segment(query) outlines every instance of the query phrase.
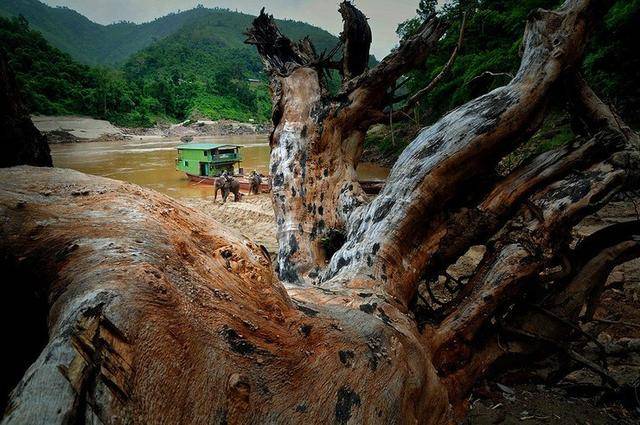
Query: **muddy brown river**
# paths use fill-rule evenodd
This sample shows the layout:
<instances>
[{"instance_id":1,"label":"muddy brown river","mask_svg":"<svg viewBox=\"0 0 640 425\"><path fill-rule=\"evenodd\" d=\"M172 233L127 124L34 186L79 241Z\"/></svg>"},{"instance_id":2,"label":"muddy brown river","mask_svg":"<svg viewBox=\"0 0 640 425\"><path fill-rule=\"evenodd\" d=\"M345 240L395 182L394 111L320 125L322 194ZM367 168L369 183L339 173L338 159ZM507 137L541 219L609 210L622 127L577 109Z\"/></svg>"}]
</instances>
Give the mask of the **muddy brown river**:
<instances>
[{"instance_id":1,"label":"muddy brown river","mask_svg":"<svg viewBox=\"0 0 640 425\"><path fill-rule=\"evenodd\" d=\"M56 167L73 169L90 174L108 177L141 185L169 195L175 198L205 198L212 195L212 186L190 182L184 174L175 170L174 162L177 155L176 146L181 143L178 139L166 138L145 138L135 137L125 142L87 142L68 144L51 144L51 153ZM198 142L228 143L242 146L243 161L241 165L247 173L254 169L267 175L269 160L269 147L266 135L244 135L242 136L232 136L197 138ZM388 174L388 169L372 164L362 163L358 168L358 173L361 179L385 179Z\"/></svg>"}]
</instances>

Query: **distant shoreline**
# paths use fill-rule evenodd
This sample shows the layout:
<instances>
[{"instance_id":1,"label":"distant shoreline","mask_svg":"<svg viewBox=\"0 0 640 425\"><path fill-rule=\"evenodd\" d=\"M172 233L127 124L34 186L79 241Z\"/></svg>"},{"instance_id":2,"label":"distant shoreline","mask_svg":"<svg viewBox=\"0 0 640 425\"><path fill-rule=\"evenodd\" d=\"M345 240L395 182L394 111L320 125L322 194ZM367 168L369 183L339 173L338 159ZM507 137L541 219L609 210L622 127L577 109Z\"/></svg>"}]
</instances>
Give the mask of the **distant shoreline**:
<instances>
[{"instance_id":1,"label":"distant shoreline","mask_svg":"<svg viewBox=\"0 0 640 425\"><path fill-rule=\"evenodd\" d=\"M83 116L51 116L35 115L31 117L34 124L48 138L48 142L52 144L63 143L71 143L124 141L133 139L148 138L176 138L188 141L195 138L234 135L267 134L271 131L271 126L266 124L246 123L229 120L190 120L172 125L159 125L149 128L120 128L107 121Z\"/></svg>"}]
</instances>

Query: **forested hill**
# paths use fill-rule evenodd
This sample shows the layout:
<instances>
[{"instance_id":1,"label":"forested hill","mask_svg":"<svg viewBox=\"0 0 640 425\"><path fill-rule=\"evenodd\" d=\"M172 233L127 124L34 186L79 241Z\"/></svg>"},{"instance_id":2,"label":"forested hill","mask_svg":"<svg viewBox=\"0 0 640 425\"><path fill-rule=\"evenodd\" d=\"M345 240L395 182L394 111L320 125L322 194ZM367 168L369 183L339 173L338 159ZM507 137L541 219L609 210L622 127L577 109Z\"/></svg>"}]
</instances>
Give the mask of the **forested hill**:
<instances>
[{"instance_id":1,"label":"forested hill","mask_svg":"<svg viewBox=\"0 0 640 425\"><path fill-rule=\"evenodd\" d=\"M215 118L229 118L238 120L257 119L264 121L268 119L271 103L265 83L249 83L249 80L264 80L263 66L254 46L246 45L242 31L250 26L254 16L214 9L194 19L178 31L133 55L122 67L126 78L141 87L148 87L158 92L160 97L168 96L165 102L167 116L181 116L186 107L191 115ZM300 22L279 21L281 31L291 38L297 40L309 35L319 51L332 48L338 43L337 38L327 32Z\"/></svg>"},{"instance_id":2,"label":"forested hill","mask_svg":"<svg viewBox=\"0 0 640 425\"><path fill-rule=\"evenodd\" d=\"M4 49L23 89L31 113L52 114L81 114L109 120L122 126L150 126L159 121L179 121L189 118L232 119L242 121L267 121L270 114L270 100L262 71L262 65L254 47L245 45L243 31L250 26L253 16L221 9L206 9L202 7L161 18L151 23L138 25L126 23L104 26L92 22L76 12L63 8L52 8L34 0L0 0L0 15L16 15L8 19L0 17L0 48ZM282 20L277 22L283 32L292 39L300 39L308 35L320 51L331 48L338 43L338 39L326 31L301 22Z\"/></svg>"},{"instance_id":3,"label":"forested hill","mask_svg":"<svg viewBox=\"0 0 640 425\"><path fill-rule=\"evenodd\" d=\"M0 0L0 14L9 17L22 15L30 24L32 28L38 30L52 44L81 62L94 65L111 65L122 62L134 53L148 46L157 40L175 32L196 16L202 14L204 10L196 9L182 13L169 15L149 23L139 25L132 23L125 22L108 25L101 25L91 21L77 12L68 8L58 7L51 7L36 0Z\"/></svg>"},{"instance_id":4,"label":"forested hill","mask_svg":"<svg viewBox=\"0 0 640 425\"><path fill-rule=\"evenodd\" d=\"M211 25L204 30L215 31L218 35L217 39L224 44L220 47L241 45L243 40L242 32L253 18L252 16L223 9L209 9L201 7L186 11L170 14L147 23L139 24L125 22L103 25L91 21L75 11L61 7L51 7L36 0L0 0L0 15L8 17L24 16L32 28L40 32L54 46L67 53L80 62L93 65L110 65L121 64L133 54L178 31L195 26L203 29L202 24ZM304 23L292 21L279 21L280 29L291 38L296 39L309 35L320 50L334 45L336 38L324 30Z\"/></svg>"}]
</instances>

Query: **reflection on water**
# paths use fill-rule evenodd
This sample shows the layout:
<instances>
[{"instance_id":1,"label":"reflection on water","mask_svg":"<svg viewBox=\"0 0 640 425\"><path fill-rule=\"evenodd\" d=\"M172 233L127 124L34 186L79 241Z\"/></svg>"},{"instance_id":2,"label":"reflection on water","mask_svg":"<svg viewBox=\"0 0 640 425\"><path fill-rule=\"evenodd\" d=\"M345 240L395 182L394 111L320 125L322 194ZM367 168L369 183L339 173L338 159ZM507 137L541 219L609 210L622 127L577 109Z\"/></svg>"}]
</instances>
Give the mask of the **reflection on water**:
<instances>
[{"instance_id":1,"label":"reflection on water","mask_svg":"<svg viewBox=\"0 0 640 425\"><path fill-rule=\"evenodd\" d=\"M385 180L388 176L390 171L389 169L373 163L360 163L357 169L357 173L360 180Z\"/></svg>"},{"instance_id":2,"label":"reflection on water","mask_svg":"<svg viewBox=\"0 0 640 425\"><path fill-rule=\"evenodd\" d=\"M168 138L135 138L125 142L98 142L67 144L51 144L51 151L55 167L75 169L82 172L130 182L148 187L176 198L193 197L207 197L212 195L212 186L200 185L189 181L184 174L175 170L174 163L177 153L175 147L181 143L178 139ZM254 169L264 174L268 174L269 152L268 142L266 135L244 135L234 136L208 137L197 142L207 142L236 144L242 146L241 153L243 157L242 166L246 173ZM375 179L386 178L388 170L374 164L362 164L357 168L361 179Z\"/></svg>"}]
</instances>

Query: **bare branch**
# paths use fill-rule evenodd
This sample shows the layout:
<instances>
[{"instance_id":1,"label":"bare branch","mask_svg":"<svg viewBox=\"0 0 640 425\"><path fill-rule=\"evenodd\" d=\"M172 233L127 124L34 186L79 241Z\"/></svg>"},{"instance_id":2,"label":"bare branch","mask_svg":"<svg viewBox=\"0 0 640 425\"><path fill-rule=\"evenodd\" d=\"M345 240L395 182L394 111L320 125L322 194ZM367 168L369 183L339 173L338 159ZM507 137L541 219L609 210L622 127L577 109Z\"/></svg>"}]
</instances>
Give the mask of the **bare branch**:
<instances>
[{"instance_id":1,"label":"bare branch","mask_svg":"<svg viewBox=\"0 0 640 425\"><path fill-rule=\"evenodd\" d=\"M605 127L618 130L625 136L628 141L634 144L636 148L640 148L640 136L622 121L612 108L603 102L593 91L582 77L576 73L569 78L569 88L571 92L571 98L574 106L573 111L579 115L585 122L591 133L596 132Z\"/></svg>"},{"instance_id":2,"label":"bare branch","mask_svg":"<svg viewBox=\"0 0 640 425\"><path fill-rule=\"evenodd\" d=\"M598 365L570 348L566 343L562 343L555 339L542 335L519 329L512 327L503 327L503 330L512 334L520 336L554 346L564 352L568 357L581 364L588 369L601 376L602 379L610 385L613 389L617 389L621 388L621 384L604 368Z\"/></svg>"},{"instance_id":3,"label":"bare branch","mask_svg":"<svg viewBox=\"0 0 640 425\"><path fill-rule=\"evenodd\" d=\"M592 321L605 324L614 325L619 325L633 328L638 329L640 329L640 324L626 321L613 320L607 319L598 319L596 318L592 320Z\"/></svg>"},{"instance_id":4,"label":"bare branch","mask_svg":"<svg viewBox=\"0 0 640 425\"><path fill-rule=\"evenodd\" d=\"M590 1L569 2L569 7L553 12L540 12L530 18L524 38L525 49L519 72L509 84L493 91L452 111L431 127L424 129L404 151L392 170L386 186L377 198L353 215L353 224L349 229L346 243L333 257L322 279L328 281L335 278L335 282L357 276L364 281L373 280L404 302L409 303L415 293L415 285L421 277L425 264L430 264L435 246L425 241L438 232L433 227L446 205L466 202L475 195L483 193L490 184L495 165L504 154L532 135L541 123L549 92L566 71L571 70L582 56L582 51L594 6ZM545 44L547 39L558 39L552 50ZM359 255L362 261L347 261ZM370 77L375 68L361 77ZM392 65L381 63L381 68Z\"/></svg>"},{"instance_id":5,"label":"bare branch","mask_svg":"<svg viewBox=\"0 0 640 425\"><path fill-rule=\"evenodd\" d=\"M483 78L487 76L496 77L508 77L509 79L513 79L514 75L510 73L506 72L494 72L487 70L473 78L467 83L465 84L470 84L479 79Z\"/></svg>"},{"instance_id":6,"label":"bare branch","mask_svg":"<svg viewBox=\"0 0 640 425\"><path fill-rule=\"evenodd\" d=\"M569 319L576 320L584 305L588 306L586 317L589 321L592 317L593 309L603 291L607 278L615 266L640 256L640 223L626 223L620 226L616 225L604 230L604 235L613 235L612 240L607 242L601 239L602 234L596 236L588 245L587 249L578 250L576 257L582 253L586 254L598 247L601 249L587 260L583 259L584 265L572 277L566 284L562 284L563 290L549 302L549 308ZM625 234L619 233L628 229L630 233Z\"/></svg>"},{"instance_id":7,"label":"bare branch","mask_svg":"<svg viewBox=\"0 0 640 425\"><path fill-rule=\"evenodd\" d=\"M407 112L414 107L420 99L432 91L443 79L446 74L450 71L461 48L463 43L464 35L466 24L466 12L464 12L458 40L457 44L452 53L449 59L440 72L429 84L417 92L411 97L408 100L406 104L403 108L403 112Z\"/></svg>"}]
</instances>

